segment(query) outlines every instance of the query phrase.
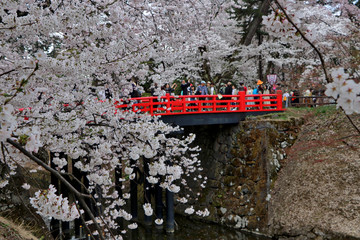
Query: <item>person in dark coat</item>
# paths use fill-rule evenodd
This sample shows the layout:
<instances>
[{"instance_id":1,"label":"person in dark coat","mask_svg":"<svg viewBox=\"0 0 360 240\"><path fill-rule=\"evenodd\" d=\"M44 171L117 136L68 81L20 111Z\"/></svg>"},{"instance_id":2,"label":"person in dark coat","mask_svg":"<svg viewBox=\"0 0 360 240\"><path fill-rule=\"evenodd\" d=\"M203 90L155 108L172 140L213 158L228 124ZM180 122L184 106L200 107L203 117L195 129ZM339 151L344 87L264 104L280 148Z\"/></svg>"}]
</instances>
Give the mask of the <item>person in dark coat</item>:
<instances>
[{"instance_id":1,"label":"person in dark coat","mask_svg":"<svg viewBox=\"0 0 360 240\"><path fill-rule=\"evenodd\" d=\"M232 95L232 83L230 82L228 82L226 88L225 87L225 91L224 95ZM224 97L224 100L229 100L232 98L230 97Z\"/></svg>"},{"instance_id":2,"label":"person in dark coat","mask_svg":"<svg viewBox=\"0 0 360 240\"><path fill-rule=\"evenodd\" d=\"M188 95L188 89L190 86L190 80L186 83L185 79L184 81L183 79L181 85L182 95Z\"/></svg>"}]
</instances>

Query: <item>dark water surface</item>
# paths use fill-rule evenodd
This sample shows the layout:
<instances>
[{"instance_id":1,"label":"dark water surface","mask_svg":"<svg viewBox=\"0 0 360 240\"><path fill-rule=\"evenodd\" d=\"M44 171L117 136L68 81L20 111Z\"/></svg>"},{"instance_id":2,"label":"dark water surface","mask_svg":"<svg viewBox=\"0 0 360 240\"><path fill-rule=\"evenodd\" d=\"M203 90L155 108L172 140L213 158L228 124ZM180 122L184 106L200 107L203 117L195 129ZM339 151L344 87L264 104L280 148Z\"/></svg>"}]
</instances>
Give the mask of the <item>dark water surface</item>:
<instances>
[{"instance_id":1,"label":"dark water surface","mask_svg":"<svg viewBox=\"0 0 360 240\"><path fill-rule=\"evenodd\" d=\"M193 221L189 219L182 217L176 217L177 224L177 228L174 234L166 234L164 229L155 229L153 225L153 227L144 227L140 223L138 229L134 230L130 230L125 238L130 240L214 240L228 240L232 239L237 240L270 240L271 238L266 237L243 232L230 228L224 227L219 225Z\"/></svg>"}]
</instances>

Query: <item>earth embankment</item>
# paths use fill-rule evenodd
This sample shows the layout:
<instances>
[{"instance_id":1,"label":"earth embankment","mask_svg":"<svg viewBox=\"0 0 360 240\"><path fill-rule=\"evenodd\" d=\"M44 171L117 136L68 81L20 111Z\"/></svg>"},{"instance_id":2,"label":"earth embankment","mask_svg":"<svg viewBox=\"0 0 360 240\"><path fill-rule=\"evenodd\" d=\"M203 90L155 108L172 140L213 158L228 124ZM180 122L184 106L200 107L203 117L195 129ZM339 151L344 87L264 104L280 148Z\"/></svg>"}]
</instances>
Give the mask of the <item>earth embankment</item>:
<instances>
[{"instance_id":1,"label":"earth embankment","mask_svg":"<svg viewBox=\"0 0 360 240\"><path fill-rule=\"evenodd\" d=\"M295 143L288 151L287 158L280 171L271 193L271 199L269 205L269 223L271 235L290 237L296 239L360 239L360 136L349 120L341 111L334 108L328 108L322 111L313 111L308 115ZM356 126L360 128L360 115L352 115L351 119Z\"/></svg>"}]
</instances>

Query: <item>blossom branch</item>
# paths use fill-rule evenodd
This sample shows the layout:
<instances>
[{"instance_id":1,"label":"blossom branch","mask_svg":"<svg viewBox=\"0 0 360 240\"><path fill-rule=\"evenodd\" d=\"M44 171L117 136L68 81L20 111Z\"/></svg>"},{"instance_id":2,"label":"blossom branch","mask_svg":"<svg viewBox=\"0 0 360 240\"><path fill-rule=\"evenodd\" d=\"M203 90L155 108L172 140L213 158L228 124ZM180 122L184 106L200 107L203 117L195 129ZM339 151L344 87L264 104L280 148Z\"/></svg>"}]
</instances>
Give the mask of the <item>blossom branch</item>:
<instances>
[{"instance_id":1,"label":"blossom branch","mask_svg":"<svg viewBox=\"0 0 360 240\"><path fill-rule=\"evenodd\" d=\"M8 149L6 147L3 143L4 142L1 142L2 148L3 151L7 151L6 152L9 156L11 161L13 161L17 166L18 167L19 167L24 170L24 171L29 178L36 183L39 188L40 188L40 184L37 179L34 178L30 175L28 170L12 157L11 156ZM3 154L4 158L5 158L4 152Z\"/></svg>"},{"instance_id":2,"label":"blossom branch","mask_svg":"<svg viewBox=\"0 0 360 240\"><path fill-rule=\"evenodd\" d=\"M329 83L331 82L329 77L325 66L325 62L321 53L318 49L303 33L292 20L280 3L279 4L278 0L274 0L277 6L279 7L286 17L291 24L297 31L303 39L305 41L313 48L318 55L320 59L321 63L325 76L326 81Z\"/></svg>"},{"instance_id":3,"label":"blossom branch","mask_svg":"<svg viewBox=\"0 0 360 240\"><path fill-rule=\"evenodd\" d=\"M22 79L20 85L16 90L15 94L9 99L5 100L4 105L6 105L8 103L17 96L18 93L21 92L22 87L23 87L27 84L29 80L35 73L38 69L38 63L36 63L36 65L34 69L31 73L26 79Z\"/></svg>"},{"instance_id":4,"label":"blossom branch","mask_svg":"<svg viewBox=\"0 0 360 240\"><path fill-rule=\"evenodd\" d=\"M6 27L4 27L0 28L0 30L13 30L17 28L17 25L13 26L4 28ZM29 23L19 25L22 26L30 26L34 24L35 24L35 22L31 22Z\"/></svg>"},{"instance_id":5,"label":"blossom branch","mask_svg":"<svg viewBox=\"0 0 360 240\"><path fill-rule=\"evenodd\" d=\"M0 74L0 77L4 75L8 74L16 70L17 69L14 69L7 71Z\"/></svg>"},{"instance_id":6,"label":"blossom branch","mask_svg":"<svg viewBox=\"0 0 360 240\"><path fill-rule=\"evenodd\" d=\"M100 227L96 221L94 216L84 200L84 198L92 198L92 196L90 195L83 194L76 190L59 172L53 169L46 164L42 161L30 153L25 149L18 143L10 139L7 139L8 144L9 143L16 148L25 155L42 167L51 173L61 181L67 188L69 190L75 195L80 202L82 207L83 207L86 212L90 217L94 223L95 226L99 233L100 237L100 239L105 240L102 235L102 231Z\"/></svg>"},{"instance_id":7,"label":"blossom branch","mask_svg":"<svg viewBox=\"0 0 360 240\"><path fill-rule=\"evenodd\" d=\"M147 48L152 45L157 41L155 40L152 41L152 42L145 46L139 49L133 51L127 54L126 54L120 58L115 59L110 61L104 62L101 64L109 64L114 63L120 61L129 56L139 52Z\"/></svg>"},{"instance_id":8,"label":"blossom branch","mask_svg":"<svg viewBox=\"0 0 360 240\"><path fill-rule=\"evenodd\" d=\"M65 178L61 176L61 174L57 171L50 167L45 163L41 160L29 152L18 143L8 138L7 141L9 143L16 148L26 156L30 158L31 160L35 162L39 165L43 167L43 168L51 173L61 181L70 191L74 193L76 197L81 198L85 197L86 198L91 198L91 196L78 192Z\"/></svg>"},{"instance_id":9,"label":"blossom branch","mask_svg":"<svg viewBox=\"0 0 360 240\"><path fill-rule=\"evenodd\" d=\"M345 114L348 119L352 125L356 130L360 135L360 130L355 124L349 115ZM344 109L342 107L342 109L344 112L345 113Z\"/></svg>"}]
</instances>

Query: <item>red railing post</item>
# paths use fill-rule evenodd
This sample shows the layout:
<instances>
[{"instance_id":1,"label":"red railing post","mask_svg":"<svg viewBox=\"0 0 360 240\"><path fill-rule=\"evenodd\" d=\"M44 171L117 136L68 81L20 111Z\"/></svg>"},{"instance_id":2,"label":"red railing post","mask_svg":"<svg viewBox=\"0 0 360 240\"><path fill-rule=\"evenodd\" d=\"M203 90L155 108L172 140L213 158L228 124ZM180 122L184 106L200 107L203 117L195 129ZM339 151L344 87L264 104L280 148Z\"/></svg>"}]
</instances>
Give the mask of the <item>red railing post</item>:
<instances>
[{"instance_id":1,"label":"red railing post","mask_svg":"<svg viewBox=\"0 0 360 240\"><path fill-rule=\"evenodd\" d=\"M149 98L150 102L149 100L150 106L150 115L153 116L153 111L154 107L153 102L153 97L151 97Z\"/></svg>"},{"instance_id":2,"label":"red railing post","mask_svg":"<svg viewBox=\"0 0 360 240\"><path fill-rule=\"evenodd\" d=\"M229 111L231 111L231 106L232 98L232 94L231 97L229 97L227 104L226 110Z\"/></svg>"},{"instance_id":3,"label":"red railing post","mask_svg":"<svg viewBox=\"0 0 360 240\"><path fill-rule=\"evenodd\" d=\"M217 95L212 95L211 100L212 98L213 111L217 111L216 106L216 99Z\"/></svg>"},{"instance_id":4,"label":"red railing post","mask_svg":"<svg viewBox=\"0 0 360 240\"><path fill-rule=\"evenodd\" d=\"M134 101L132 104L132 111L135 112L136 112L135 109L136 107Z\"/></svg>"},{"instance_id":5,"label":"red railing post","mask_svg":"<svg viewBox=\"0 0 360 240\"><path fill-rule=\"evenodd\" d=\"M182 112L185 113L186 111L186 106L187 108L186 103L186 97L182 97L182 108L183 108Z\"/></svg>"},{"instance_id":6,"label":"red railing post","mask_svg":"<svg viewBox=\"0 0 360 240\"><path fill-rule=\"evenodd\" d=\"M263 96L260 92L259 97L259 102L260 100L259 105L259 110L263 110Z\"/></svg>"},{"instance_id":7,"label":"red railing post","mask_svg":"<svg viewBox=\"0 0 360 240\"><path fill-rule=\"evenodd\" d=\"M197 111L200 112L201 112L202 108L201 107L202 103L199 101L201 101L199 97L196 98L197 103L197 107L198 107Z\"/></svg>"},{"instance_id":8,"label":"red railing post","mask_svg":"<svg viewBox=\"0 0 360 240\"><path fill-rule=\"evenodd\" d=\"M246 95L245 91L241 91L238 93L239 97L239 101L240 99L239 104L239 109L240 111L244 111L246 110L245 105L246 105L245 98L245 93Z\"/></svg>"},{"instance_id":9,"label":"red railing post","mask_svg":"<svg viewBox=\"0 0 360 240\"><path fill-rule=\"evenodd\" d=\"M276 109L278 110L282 110L282 92L281 90L277 90L276 92L277 96L276 97L277 101L276 105L277 105Z\"/></svg>"},{"instance_id":10,"label":"red railing post","mask_svg":"<svg viewBox=\"0 0 360 240\"><path fill-rule=\"evenodd\" d=\"M166 93L166 113L170 113L170 109L169 111L170 105L170 94L168 93Z\"/></svg>"}]
</instances>

